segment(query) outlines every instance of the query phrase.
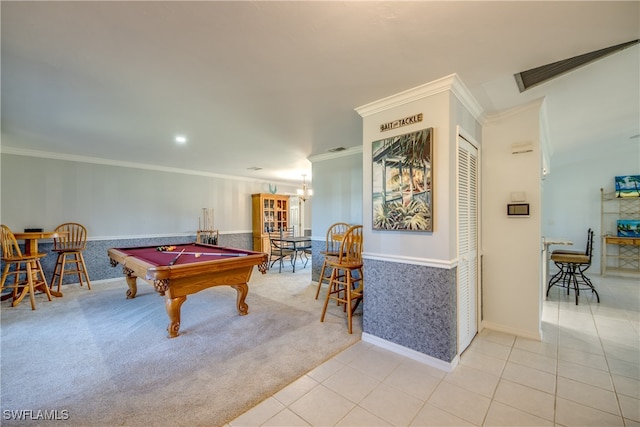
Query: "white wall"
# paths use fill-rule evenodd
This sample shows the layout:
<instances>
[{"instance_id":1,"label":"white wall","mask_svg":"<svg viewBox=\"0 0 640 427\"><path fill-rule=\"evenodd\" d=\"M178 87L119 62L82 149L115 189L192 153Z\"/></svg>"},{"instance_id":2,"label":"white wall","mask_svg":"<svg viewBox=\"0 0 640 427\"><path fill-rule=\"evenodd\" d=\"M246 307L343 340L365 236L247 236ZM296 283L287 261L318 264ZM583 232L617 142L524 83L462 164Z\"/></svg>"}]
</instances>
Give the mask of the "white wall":
<instances>
[{"instance_id":1,"label":"white wall","mask_svg":"<svg viewBox=\"0 0 640 427\"><path fill-rule=\"evenodd\" d=\"M586 240L587 230L591 227L594 231L594 252L590 274L598 274L600 269L602 246L599 238L602 234L600 227L600 187L609 192L614 191L614 177L622 175L640 175L640 139L625 138L617 141L603 141L602 145L594 147L582 147L579 151L555 153L551 158L551 172L543 181L543 218L542 227L543 235L573 241L576 247L571 249L583 250ZM551 247L552 250L560 247Z\"/></svg>"},{"instance_id":2,"label":"white wall","mask_svg":"<svg viewBox=\"0 0 640 427\"><path fill-rule=\"evenodd\" d=\"M457 256L456 235L456 186L457 178L455 169L457 128L458 124L477 140L481 140L481 127L476 117L480 114L479 107L459 78L455 74L357 108L363 118L363 199L365 215L364 224L365 242L365 256L442 267L449 268L455 265ZM433 128L433 150L432 173L434 210L433 215L433 232L372 231L372 142L429 127ZM423 112L423 122L380 132L380 124L391 122L400 118L412 116Z\"/></svg>"},{"instance_id":3,"label":"white wall","mask_svg":"<svg viewBox=\"0 0 640 427\"><path fill-rule=\"evenodd\" d=\"M488 119L483 129L482 160L482 210L483 266L482 282L483 290L483 326L531 338L540 338L541 288L541 209L540 178L542 165L540 147L540 114L542 102L536 102ZM508 218L506 212L512 192L526 192L526 202L530 204L530 217ZM512 143L532 142L533 152L520 154L511 154Z\"/></svg>"},{"instance_id":4,"label":"white wall","mask_svg":"<svg viewBox=\"0 0 640 427\"><path fill-rule=\"evenodd\" d=\"M451 210L450 156L451 132L449 118L451 110L449 91L443 91L435 94L363 117L363 202L365 214L364 220L365 256L371 256L382 259L392 257L399 260L449 267L454 260L450 231L455 219ZM433 232L382 231L372 230L372 142L411 132L429 127L433 128L433 150L432 173L434 210L433 215ZM380 133L380 124L390 122L397 119L414 115L420 113L424 113L423 122Z\"/></svg>"},{"instance_id":5,"label":"white wall","mask_svg":"<svg viewBox=\"0 0 640 427\"><path fill-rule=\"evenodd\" d=\"M1 221L17 232L29 226L51 229L63 222L71 221L85 224L92 239L102 238L163 235L195 233L202 208L215 208L214 225L223 233L240 233L251 232L251 193L267 192L268 183L255 180L228 178L92 163L8 154L3 153L1 157ZM279 193L295 193L295 187L278 183Z\"/></svg>"},{"instance_id":6,"label":"white wall","mask_svg":"<svg viewBox=\"0 0 640 427\"><path fill-rule=\"evenodd\" d=\"M313 213L311 217L312 225L312 239L325 241L327 229L336 222L346 222L350 224L363 224L362 197L362 147L358 146L341 152L311 157L313 177Z\"/></svg>"}]
</instances>

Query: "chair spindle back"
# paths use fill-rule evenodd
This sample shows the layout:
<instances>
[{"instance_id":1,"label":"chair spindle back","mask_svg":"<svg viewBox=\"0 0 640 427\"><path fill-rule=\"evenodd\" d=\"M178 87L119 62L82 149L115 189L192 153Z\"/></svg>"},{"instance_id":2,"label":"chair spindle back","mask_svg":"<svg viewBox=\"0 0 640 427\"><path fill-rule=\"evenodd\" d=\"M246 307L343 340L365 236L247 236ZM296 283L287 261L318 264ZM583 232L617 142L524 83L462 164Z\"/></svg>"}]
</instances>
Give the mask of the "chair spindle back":
<instances>
[{"instance_id":1,"label":"chair spindle back","mask_svg":"<svg viewBox=\"0 0 640 427\"><path fill-rule=\"evenodd\" d=\"M84 250L86 247L87 231L85 227L78 223L64 223L55 228L55 232L61 232L60 236L54 238L54 245L53 250L55 251Z\"/></svg>"},{"instance_id":2,"label":"chair spindle back","mask_svg":"<svg viewBox=\"0 0 640 427\"><path fill-rule=\"evenodd\" d=\"M2 258L7 259L19 257L22 257L22 253L18 243L13 233L9 227L4 224L0 225L1 229L2 249Z\"/></svg>"},{"instance_id":3,"label":"chair spindle back","mask_svg":"<svg viewBox=\"0 0 640 427\"><path fill-rule=\"evenodd\" d=\"M346 233L350 226L344 222L339 222L330 226L327 232L326 237L326 253L338 254L341 246L341 242L343 237Z\"/></svg>"},{"instance_id":4,"label":"chair spindle back","mask_svg":"<svg viewBox=\"0 0 640 427\"><path fill-rule=\"evenodd\" d=\"M363 225L356 225L350 227L345 233L341 243L339 258L339 263L358 263L362 262L363 234Z\"/></svg>"}]
</instances>

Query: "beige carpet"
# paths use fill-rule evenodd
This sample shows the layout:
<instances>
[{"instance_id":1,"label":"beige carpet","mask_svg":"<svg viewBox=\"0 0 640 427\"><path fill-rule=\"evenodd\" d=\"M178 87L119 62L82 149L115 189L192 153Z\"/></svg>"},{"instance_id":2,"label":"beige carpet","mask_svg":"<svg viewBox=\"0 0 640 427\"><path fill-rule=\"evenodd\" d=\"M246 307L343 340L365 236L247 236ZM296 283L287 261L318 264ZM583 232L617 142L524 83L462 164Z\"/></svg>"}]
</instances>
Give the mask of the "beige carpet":
<instances>
[{"instance_id":1,"label":"beige carpet","mask_svg":"<svg viewBox=\"0 0 640 427\"><path fill-rule=\"evenodd\" d=\"M95 283L91 291L76 285L65 286L65 297L49 302L41 295L37 295L37 311L31 311L27 301L12 309L7 300L1 304L1 404L3 425L143 426L219 426L231 420L360 339L361 331L361 316L354 318L354 335L347 334L346 319L339 310L333 310L323 324L319 322L323 302L314 299L315 287L308 267L292 274L290 270L281 274L272 271L263 276L255 269L249 284L249 315L240 317L235 309L236 291L228 287L211 288L188 297L182 308L180 337L168 339L165 329L168 322L163 299L147 284L139 281L137 298L125 300L126 282ZM44 422L41 418L53 415L69 420Z\"/></svg>"}]
</instances>

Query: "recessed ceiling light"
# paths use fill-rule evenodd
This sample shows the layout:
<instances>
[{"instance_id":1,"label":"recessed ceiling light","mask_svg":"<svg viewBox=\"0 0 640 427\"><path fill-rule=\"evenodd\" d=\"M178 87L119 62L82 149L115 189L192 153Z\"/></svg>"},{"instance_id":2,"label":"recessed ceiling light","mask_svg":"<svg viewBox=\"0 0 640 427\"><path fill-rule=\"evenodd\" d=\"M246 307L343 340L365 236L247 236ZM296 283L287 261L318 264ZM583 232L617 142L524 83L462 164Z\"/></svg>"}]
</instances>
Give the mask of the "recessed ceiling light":
<instances>
[{"instance_id":1,"label":"recessed ceiling light","mask_svg":"<svg viewBox=\"0 0 640 427\"><path fill-rule=\"evenodd\" d=\"M176 143L181 145L186 144L187 140L186 136L182 135L178 135L175 137L175 141Z\"/></svg>"},{"instance_id":2,"label":"recessed ceiling light","mask_svg":"<svg viewBox=\"0 0 640 427\"><path fill-rule=\"evenodd\" d=\"M264 169L261 167L254 166L246 168L249 170L258 171Z\"/></svg>"}]
</instances>

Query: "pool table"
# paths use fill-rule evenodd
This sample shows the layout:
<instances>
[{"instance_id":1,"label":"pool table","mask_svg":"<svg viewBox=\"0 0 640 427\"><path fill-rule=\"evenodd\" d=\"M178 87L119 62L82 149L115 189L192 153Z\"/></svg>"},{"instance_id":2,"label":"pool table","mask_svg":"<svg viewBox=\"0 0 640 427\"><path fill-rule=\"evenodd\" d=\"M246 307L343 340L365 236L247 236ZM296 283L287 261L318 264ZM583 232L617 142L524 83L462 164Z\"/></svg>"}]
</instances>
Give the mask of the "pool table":
<instances>
[{"instance_id":1,"label":"pool table","mask_svg":"<svg viewBox=\"0 0 640 427\"><path fill-rule=\"evenodd\" d=\"M127 298L135 298L137 291L136 279L141 278L153 285L156 291L166 297L165 307L170 321L167 330L170 338L178 337L180 325L180 309L187 296L213 286L230 286L237 291L237 309L240 315L247 315L249 306L244 302L248 292L248 283L254 266L258 266L259 271L265 274L268 268L268 254L207 244L191 243L174 245L121 248L112 248L108 250L111 266L121 264L129 288L126 294Z\"/></svg>"}]
</instances>

